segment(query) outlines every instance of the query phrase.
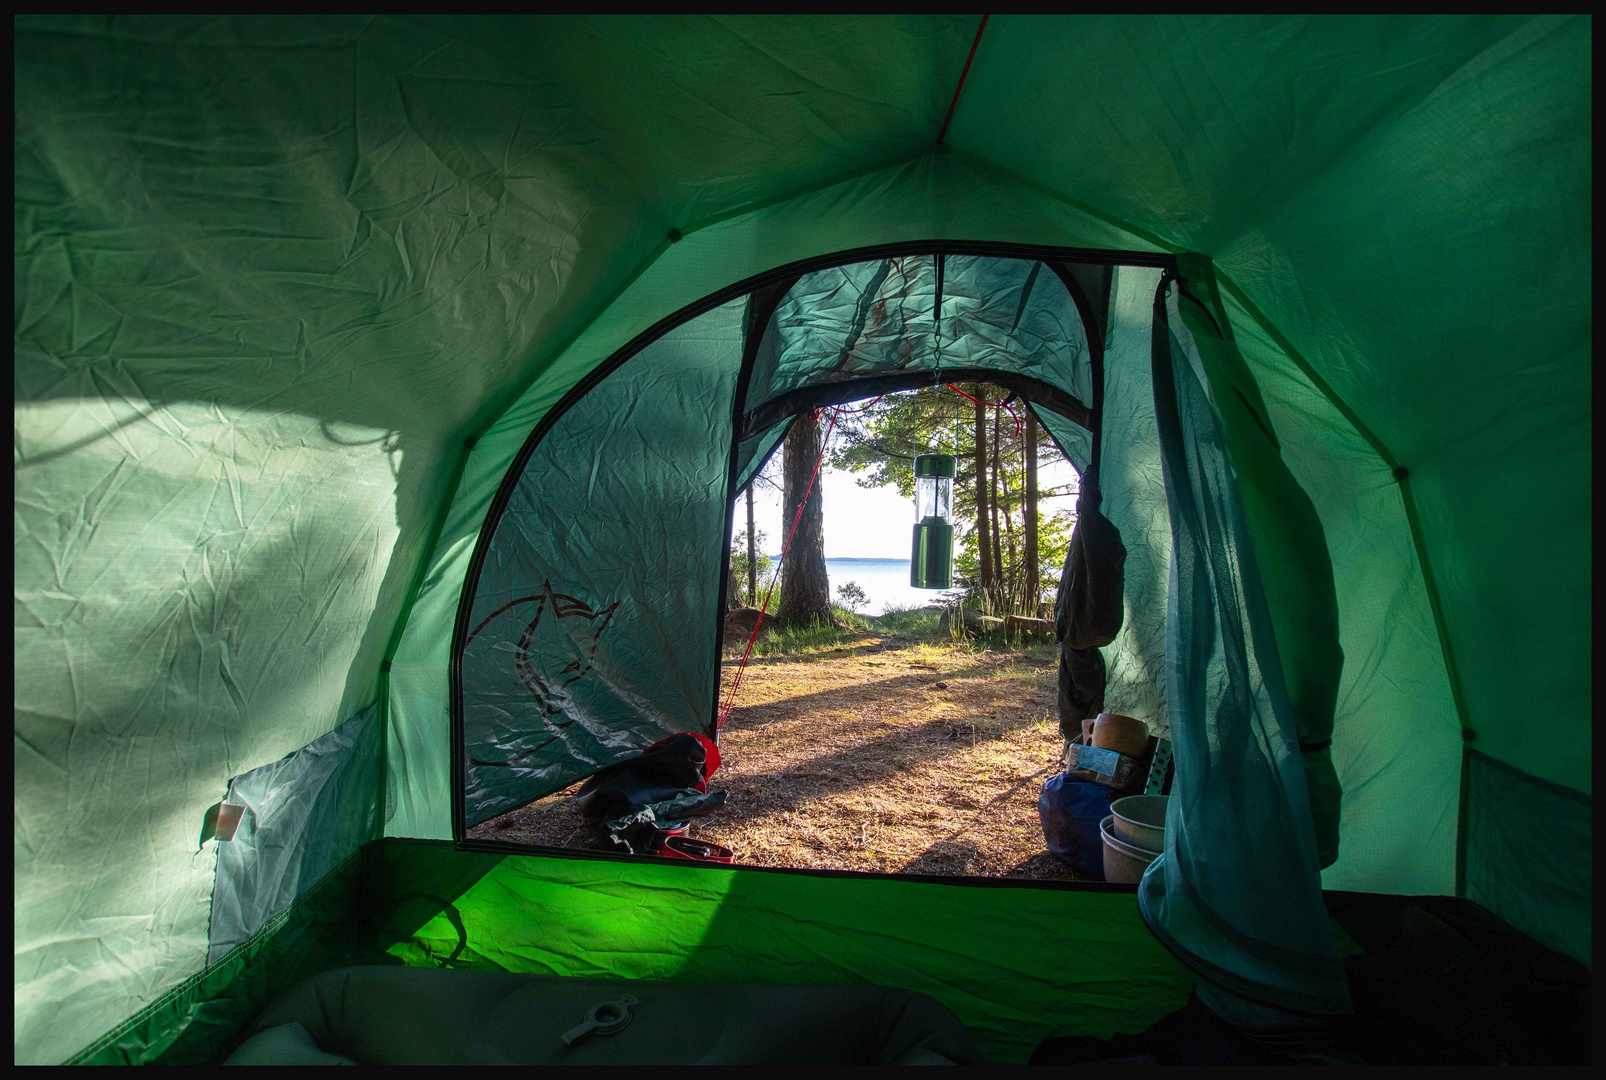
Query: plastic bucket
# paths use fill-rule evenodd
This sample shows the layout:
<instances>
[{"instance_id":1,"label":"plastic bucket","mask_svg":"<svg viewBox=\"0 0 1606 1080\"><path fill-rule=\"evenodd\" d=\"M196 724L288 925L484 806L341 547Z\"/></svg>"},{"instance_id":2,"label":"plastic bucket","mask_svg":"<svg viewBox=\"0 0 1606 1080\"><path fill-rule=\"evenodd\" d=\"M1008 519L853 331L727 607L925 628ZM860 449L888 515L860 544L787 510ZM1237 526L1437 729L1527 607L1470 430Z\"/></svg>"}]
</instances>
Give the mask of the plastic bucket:
<instances>
[{"instance_id":1,"label":"plastic bucket","mask_svg":"<svg viewBox=\"0 0 1606 1080\"><path fill-rule=\"evenodd\" d=\"M1161 853L1125 843L1112 835L1111 826L1114 819L1113 814L1101 820L1100 829L1104 847L1103 853L1105 880L1111 882L1138 883L1148 867Z\"/></svg>"},{"instance_id":2,"label":"plastic bucket","mask_svg":"<svg viewBox=\"0 0 1606 1080\"><path fill-rule=\"evenodd\" d=\"M1143 849L1155 851L1163 851L1168 795L1134 795L1115 800L1109 805L1114 819L1110 828L1115 838L1127 844Z\"/></svg>"}]
</instances>

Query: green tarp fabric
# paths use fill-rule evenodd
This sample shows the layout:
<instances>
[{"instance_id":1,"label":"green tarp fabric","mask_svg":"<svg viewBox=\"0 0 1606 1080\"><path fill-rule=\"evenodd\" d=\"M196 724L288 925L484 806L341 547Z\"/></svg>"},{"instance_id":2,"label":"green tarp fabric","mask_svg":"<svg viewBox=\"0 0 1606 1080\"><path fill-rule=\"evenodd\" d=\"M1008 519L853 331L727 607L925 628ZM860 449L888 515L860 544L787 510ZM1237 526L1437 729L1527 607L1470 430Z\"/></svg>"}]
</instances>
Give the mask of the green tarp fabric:
<instances>
[{"instance_id":1,"label":"green tarp fabric","mask_svg":"<svg viewBox=\"0 0 1606 1080\"><path fill-rule=\"evenodd\" d=\"M1117 638L1102 651L1106 664L1105 711L1146 718L1163 735L1168 724L1166 702L1165 628L1168 599L1168 571L1172 538L1157 440L1150 358L1154 295L1162 274L1158 268L1118 267L1114 274L1106 319L1103 412L1099 478L1102 512L1119 531L1127 554L1123 569L1124 617ZM1036 413L1079 470L1091 467L1091 444L1078 426L1040 410Z\"/></svg>"},{"instance_id":2,"label":"green tarp fabric","mask_svg":"<svg viewBox=\"0 0 1606 1080\"><path fill-rule=\"evenodd\" d=\"M471 826L545 795L678 731L710 732L715 686L732 429L732 401L740 358L745 300L736 300L689 322L648 346L563 413L535 445L491 534L466 619L462 669L466 824Z\"/></svg>"},{"instance_id":3,"label":"green tarp fabric","mask_svg":"<svg viewBox=\"0 0 1606 1080\"><path fill-rule=\"evenodd\" d=\"M396 907L396 924L376 911L393 962L545 974L703 982L730 981L738 971L750 981L813 984L867 983L897 986L930 994L960 1016L987 1062L1022 1065L1033 1047L1051 1031L1105 1037L1118 1030L1138 1030L1186 1002L1193 978L1144 927L1130 891L1090 892L999 883L961 885L654 864L454 852L443 846L393 843L375 848L375 875L404 883L452 865L467 873L474 862L493 864L416 926L406 916L427 910L421 899Z\"/></svg>"},{"instance_id":4,"label":"green tarp fabric","mask_svg":"<svg viewBox=\"0 0 1606 1080\"><path fill-rule=\"evenodd\" d=\"M237 1041L239 1032L279 993L301 979L329 968L357 962L364 956L354 914L361 903L361 855L354 854L308 890L291 907L268 920L250 939L165 993L69 1058L68 1065L129 1065L162 1064L192 1066L216 1064Z\"/></svg>"},{"instance_id":5,"label":"green tarp fabric","mask_svg":"<svg viewBox=\"0 0 1606 1080\"><path fill-rule=\"evenodd\" d=\"M1031 260L960 255L920 255L863 262L804 275L784 296L774 315L775 337L759 352L745 406L751 410L804 387L906 371L977 368L1024 374L1058 387L1085 405L1091 403L1088 338L1066 286L1041 263Z\"/></svg>"},{"instance_id":6,"label":"green tarp fabric","mask_svg":"<svg viewBox=\"0 0 1606 1080\"><path fill-rule=\"evenodd\" d=\"M1592 806L1572 790L1531 777L1475 751L1469 755L1466 897L1496 912L1544 944L1590 963L1592 952Z\"/></svg>"},{"instance_id":7,"label":"green tarp fabric","mask_svg":"<svg viewBox=\"0 0 1606 1080\"><path fill-rule=\"evenodd\" d=\"M1210 364L1179 310L1186 300L1183 282L1167 280L1156 295L1152 362L1155 409L1172 538L1166 632L1167 703L1176 773L1167 807L1164 852L1146 870L1139 888L1140 909L1151 929L1212 983L1254 1001L1306 1014L1347 1013L1351 1007L1344 971L1322 907L1314 805L1300 751L1301 723L1288 690L1271 590L1264 586L1249 516L1253 501L1242 495L1245 475L1263 477L1274 470L1258 461L1255 472L1234 466L1231 414L1212 405ZM1319 640L1321 626L1306 631Z\"/></svg>"},{"instance_id":8,"label":"green tarp fabric","mask_svg":"<svg viewBox=\"0 0 1606 1080\"><path fill-rule=\"evenodd\" d=\"M318 886L374 834L377 790L378 708L374 705L292 755L232 779L224 802L245 808L230 841L217 843L217 865L210 904L208 966L216 964L288 909L309 890Z\"/></svg>"},{"instance_id":9,"label":"green tarp fabric","mask_svg":"<svg viewBox=\"0 0 1606 1080\"><path fill-rule=\"evenodd\" d=\"M15 1057L20 1062L62 1062L205 969L216 849L194 850L202 816L234 778L297 752L379 699L385 834L451 836L447 661L462 585L487 508L529 432L572 386L655 322L739 280L793 261L880 243L951 238L1209 256L1236 344L1261 390L1285 463L1315 504L1332 561L1342 653L1331 759L1344 791L1339 861L1322 873L1328 887L1444 894L1463 886L1520 926L1587 958L1587 845L1565 849L1541 875L1503 857L1520 812L1463 764L1463 743L1587 809L1591 769L1591 18L1522 15L1485 17L992 17L943 140L935 146L980 18L26 17L14 33ZM1158 685L1142 663L1126 686Z\"/></svg>"}]
</instances>

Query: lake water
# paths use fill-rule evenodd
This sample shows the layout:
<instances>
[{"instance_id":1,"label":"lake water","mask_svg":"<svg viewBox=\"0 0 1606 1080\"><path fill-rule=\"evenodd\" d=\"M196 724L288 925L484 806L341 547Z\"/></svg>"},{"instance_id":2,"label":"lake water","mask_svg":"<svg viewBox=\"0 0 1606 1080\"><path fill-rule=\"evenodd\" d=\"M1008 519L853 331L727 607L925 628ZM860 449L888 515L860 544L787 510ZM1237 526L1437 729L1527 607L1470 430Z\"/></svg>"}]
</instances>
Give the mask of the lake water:
<instances>
[{"instance_id":1,"label":"lake water","mask_svg":"<svg viewBox=\"0 0 1606 1080\"><path fill-rule=\"evenodd\" d=\"M849 581L855 582L869 597L869 604L861 609L861 614L881 615L889 603L899 607L916 607L939 603L943 591L919 589L910 586L910 564L908 559L833 558L825 560L833 600L839 600L835 590Z\"/></svg>"}]
</instances>

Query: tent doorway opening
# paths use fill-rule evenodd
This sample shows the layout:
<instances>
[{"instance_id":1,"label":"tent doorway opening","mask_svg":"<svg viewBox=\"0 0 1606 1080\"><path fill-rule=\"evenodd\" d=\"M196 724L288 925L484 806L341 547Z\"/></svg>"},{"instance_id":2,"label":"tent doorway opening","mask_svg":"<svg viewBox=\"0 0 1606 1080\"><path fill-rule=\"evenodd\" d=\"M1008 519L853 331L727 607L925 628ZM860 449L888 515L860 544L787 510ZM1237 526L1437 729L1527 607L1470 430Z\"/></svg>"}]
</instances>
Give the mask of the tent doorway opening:
<instances>
[{"instance_id":1,"label":"tent doorway opening","mask_svg":"<svg viewBox=\"0 0 1606 1080\"><path fill-rule=\"evenodd\" d=\"M1073 524L1080 477L1016 393L987 381L891 392L799 414L734 499L721 682L720 768L707 787L729 795L718 811L692 821L685 835L730 849L739 864L868 872L1064 880L1076 875L1044 849L1036 802L1043 781L1057 770L1063 747L1058 723L1053 603ZM952 455L955 542L951 588L913 589L909 553L915 514L914 460L927 453ZM583 783L481 824L471 838L563 848L597 843L574 796ZM783 591L794 608L800 591L815 594L779 619Z\"/></svg>"},{"instance_id":2,"label":"tent doorway opening","mask_svg":"<svg viewBox=\"0 0 1606 1080\"><path fill-rule=\"evenodd\" d=\"M1114 638L1109 684L1117 709L1162 718L1164 594L1149 586L1162 575L1168 538L1149 376L1158 306L1175 274L1171 255L935 241L842 253L771 271L681 310L599 365L542 416L500 485L470 562L452 644L450 677L456 837L461 844L561 848L583 837L569 792L586 792L672 738L718 740L731 761L707 787L726 786L729 805L687 826L693 836L723 836L748 863L901 873L1069 877L1043 850L1034 793L1058 765L1064 727L1048 608L1070 530L1068 511L1038 505L1039 544L1026 543L1027 457L1052 470L1049 500L1096 499L1101 456L1115 454L1108 493L1133 540L1150 604ZM767 634L730 633L740 505L799 433L822 424L841 435L834 447L815 438L802 463L907 484L905 451L948 451L956 461L957 590L935 603L873 609L851 573L830 584L813 620L788 619L783 588ZM912 492L897 491L897 531L910 543ZM667 788L693 802L708 794L700 773ZM798 581L800 548L781 565L782 583ZM786 540L777 521L767 555Z\"/></svg>"}]
</instances>

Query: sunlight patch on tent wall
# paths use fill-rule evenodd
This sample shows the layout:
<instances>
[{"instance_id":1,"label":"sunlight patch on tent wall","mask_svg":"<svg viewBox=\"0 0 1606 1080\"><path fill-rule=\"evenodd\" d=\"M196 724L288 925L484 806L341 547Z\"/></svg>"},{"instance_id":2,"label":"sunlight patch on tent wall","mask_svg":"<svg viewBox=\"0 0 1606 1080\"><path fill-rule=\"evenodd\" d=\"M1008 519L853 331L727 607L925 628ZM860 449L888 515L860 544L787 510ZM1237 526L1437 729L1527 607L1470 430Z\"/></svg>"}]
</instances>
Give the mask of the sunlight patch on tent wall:
<instances>
[{"instance_id":1,"label":"sunlight patch on tent wall","mask_svg":"<svg viewBox=\"0 0 1606 1080\"><path fill-rule=\"evenodd\" d=\"M396 491L402 453L387 431L264 408L236 408L203 401L157 404L137 396L131 380L113 372L100 399L75 396L20 403L15 413L15 776L17 1001L51 1000L49 1009L19 1009L18 1043L58 1061L203 966L216 845L198 851L203 813L222 796L228 779L291 753L327 732L372 700L374 668L388 628L371 620L398 540Z\"/></svg>"}]
</instances>

